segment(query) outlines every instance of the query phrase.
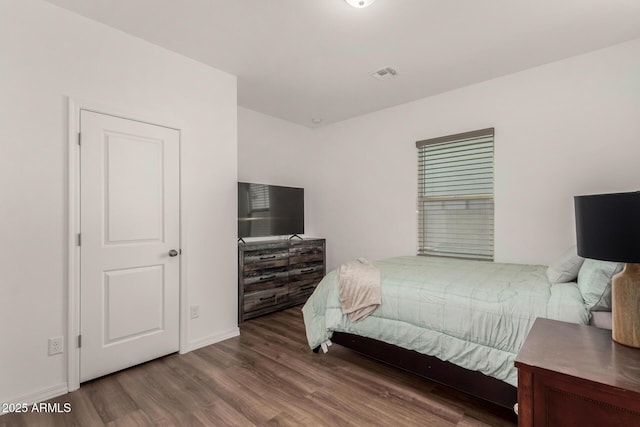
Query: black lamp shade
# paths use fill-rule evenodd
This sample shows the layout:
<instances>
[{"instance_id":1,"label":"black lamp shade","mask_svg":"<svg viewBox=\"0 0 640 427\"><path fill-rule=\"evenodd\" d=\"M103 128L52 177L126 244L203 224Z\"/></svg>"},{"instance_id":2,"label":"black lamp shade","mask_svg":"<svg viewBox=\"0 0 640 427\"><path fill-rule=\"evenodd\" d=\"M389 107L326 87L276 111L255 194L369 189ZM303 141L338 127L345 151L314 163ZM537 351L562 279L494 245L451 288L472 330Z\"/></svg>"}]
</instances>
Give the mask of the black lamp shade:
<instances>
[{"instance_id":1,"label":"black lamp shade","mask_svg":"<svg viewBox=\"0 0 640 427\"><path fill-rule=\"evenodd\" d=\"M578 196L574 197L575 209L577 245L578 254L583 257L608 261L631 263L640 263L640 192L605 194Z\"/></svg>"}]
</instances>

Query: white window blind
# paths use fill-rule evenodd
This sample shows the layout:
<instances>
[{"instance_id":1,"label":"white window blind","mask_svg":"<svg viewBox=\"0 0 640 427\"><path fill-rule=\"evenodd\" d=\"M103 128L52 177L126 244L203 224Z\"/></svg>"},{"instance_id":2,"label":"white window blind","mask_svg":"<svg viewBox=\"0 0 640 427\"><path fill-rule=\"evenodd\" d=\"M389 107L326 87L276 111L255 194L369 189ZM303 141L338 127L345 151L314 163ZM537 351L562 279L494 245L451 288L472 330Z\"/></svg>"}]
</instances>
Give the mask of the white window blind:
<instances>
[{"instance_id":1,"label":"white window blind","mask_svg":"<svg viewBox=\"0 0 640 427\"><path fill-rule=\"evenodd\" d=\"M416 142L418 153L418 254L493 260L494 248L494 202L493 187L494 183L493 162L494 128L480 130Z\"/></svg>"}]
</instances>

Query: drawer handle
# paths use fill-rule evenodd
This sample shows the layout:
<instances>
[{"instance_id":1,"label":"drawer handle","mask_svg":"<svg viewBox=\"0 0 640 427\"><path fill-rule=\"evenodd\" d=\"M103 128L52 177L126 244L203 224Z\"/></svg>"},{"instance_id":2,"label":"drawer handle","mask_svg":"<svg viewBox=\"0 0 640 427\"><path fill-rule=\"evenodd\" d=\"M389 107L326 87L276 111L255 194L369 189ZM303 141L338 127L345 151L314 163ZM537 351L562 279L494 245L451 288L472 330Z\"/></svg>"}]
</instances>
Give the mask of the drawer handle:
<instances>
[{"instance_id":1,"label":"drawer handle","mask_svg":"<svg viewBox=\"0 0 640 427\"><path fill-rule=\"evenodd\" d=\"M310 269L305 269L301 270L301 273L306 273L311 272L315 270L314 268L308 268Z\"/></svg>"},{"instance_id":2,"label":"drawer handle","mask_svg":"<svg viewBox=\"0 0 640 427\"><path fill-rule=\"evenodd\" d=\"M272 259L276 258L276 255L272 255L270 256L261 256L259 259L261 260Z\"/></svg>"},{"instance_id":3,"label":"drawer handle","mask_svg":"<svg viewBox=\"0 0 640 427\"><path fill-rule=\"evenodd\" d=\"M280 285L275 286L275 288L280 288L286 286L284 284L280 284Z\"/></svg>"},{"instance_id":4,"label":"drawer handle","mask_svg":"<svg viewBox=\"0 0 640 427\"><path fill-rule=\"evenodd\" d=\"M258 280L263 281L270 280L276 278L276 275L272 275L270 276L260 277L260 279Z\"/></svg>"},{"instance_id":5,"label":"drawer handle","mask_svg":"<svg viewBox=\"0 0 640 427\"><path fill-rule=\"evenodd\" d=\"M276 295L271 295L273 296L265 297L260 298L260 301L267 301L265 300L275 299L276 297Z\"/></svg>"},{"instance_id":6,"label":"drawer handle","mask_svg":"<svg viewBox=\"0 0 640 427\"><path fill-rule=\"evenodd\" d=\"M308 285L310 286L305 286L300 289L303 291L313 289L316 287L312 285Z\"/></svg>"}]
</instances>

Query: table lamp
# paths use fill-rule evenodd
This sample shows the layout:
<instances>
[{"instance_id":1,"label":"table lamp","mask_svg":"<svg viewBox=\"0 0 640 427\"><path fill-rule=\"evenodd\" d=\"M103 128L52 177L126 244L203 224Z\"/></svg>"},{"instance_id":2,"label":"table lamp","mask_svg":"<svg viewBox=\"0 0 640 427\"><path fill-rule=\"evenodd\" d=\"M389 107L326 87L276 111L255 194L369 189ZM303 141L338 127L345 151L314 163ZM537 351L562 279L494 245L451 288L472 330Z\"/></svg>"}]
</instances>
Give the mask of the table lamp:
<instances>
[{"instance_id":1,"label":"table lamp","mask_svg":"<svg viewBox=\"0 0 640 427\"><path fill-rule=\"evenodd\" d=\"M612 277L612 339L621 344L632 347L640 348L640 192L621 193L574 196L576 225L577 249L580 256L593 259L625 263L624 270Z\"/></svg>"}]
</instances>

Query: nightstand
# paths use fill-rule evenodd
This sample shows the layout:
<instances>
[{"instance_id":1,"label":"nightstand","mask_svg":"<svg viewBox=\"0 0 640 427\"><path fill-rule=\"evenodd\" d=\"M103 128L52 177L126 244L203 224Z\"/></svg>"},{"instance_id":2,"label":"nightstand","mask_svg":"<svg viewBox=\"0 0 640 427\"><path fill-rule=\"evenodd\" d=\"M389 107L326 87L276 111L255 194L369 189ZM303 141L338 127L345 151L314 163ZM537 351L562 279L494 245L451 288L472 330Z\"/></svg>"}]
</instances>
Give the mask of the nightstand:
<instances>
[{"instance_id":1,"label":"nightstand","mask_svg":"<svg viewBox=\"0 0 640 427\"><path fill-rule=\"evenodd\" d=\"M515 360L515 365L518 369L518 398L519 426L640 426L640 350L623 346L612 341L610 330L539 318L535 322Z\"/></svg>"}]
</instances>

